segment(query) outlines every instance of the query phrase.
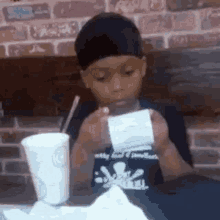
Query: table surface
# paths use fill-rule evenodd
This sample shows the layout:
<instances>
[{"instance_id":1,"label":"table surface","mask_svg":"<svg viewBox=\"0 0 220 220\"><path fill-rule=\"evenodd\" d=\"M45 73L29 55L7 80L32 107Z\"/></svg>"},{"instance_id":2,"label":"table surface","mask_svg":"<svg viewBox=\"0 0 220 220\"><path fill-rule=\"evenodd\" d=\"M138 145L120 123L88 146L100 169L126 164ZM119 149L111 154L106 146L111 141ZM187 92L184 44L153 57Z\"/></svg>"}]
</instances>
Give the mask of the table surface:
<instances>
[{"instance_id":1,"label":"table surface","mask_svg":"<svg viewBox=\"0 0 220 220\"><path fill-rule=\"evenodd\" d=\"M141 208L149 219L162 220L187 220L193 220L200 219L198 220L216 219L216 215L220 216L219 202L220 196L220 182L204 177L196 175L189 175L176 179L178 180L170 181L158 186L153 190L151 190L146 194L140 191L135 191L131 190L125 192L131 203ZM30 207L38 200L34 189L32 185L26 186L22 185L18 187L13 187L5 191L0 192L0 211L9 205L22 206ZM89 196L70 196L69 200L63 205L70 206L90 206L101 194L94 194Z\"/></svg>"}]
</instances>

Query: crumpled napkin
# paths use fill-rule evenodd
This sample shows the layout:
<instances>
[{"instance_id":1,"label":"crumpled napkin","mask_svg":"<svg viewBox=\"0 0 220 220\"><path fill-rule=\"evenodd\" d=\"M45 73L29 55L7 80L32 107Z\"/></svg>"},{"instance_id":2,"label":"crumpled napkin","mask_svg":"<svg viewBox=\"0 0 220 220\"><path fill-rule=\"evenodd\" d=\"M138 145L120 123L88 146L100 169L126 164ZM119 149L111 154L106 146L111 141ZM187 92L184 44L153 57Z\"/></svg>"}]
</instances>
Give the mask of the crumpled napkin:
<instances>
[{"instance_id":1,"label":"crumpled napkin","mask_svg":"<svg viewBox=\"0 0 220 220\"><path fill-rule=\"evenodd\" d=\"M50 219L59 220L61 216L61 211L41 201L39 201L35 203L34 206L29 214L26 213L18 209L13 209L5 211L3 211L3 213L7 220L21 219L24 220Z\"/></svg>"},{"instance_id":2,"label":"crumpled napkin","mask_svg":"<svg viewBox=\"0 0 220 220\"><path fill-rule=\"evenodd\" d=\"M2 211L7 220L15 220L19 219L26 220L38 220L42 219L47 220L47 219L60 220L71 220L75 219L86 220L104 220L102 219L110 220L114 219L115 220L132 220L136 219L141 220L148 220L140 208L130 203L127 197L119 186L112 186L110 189L98 198L95 201L91 206L87 207L71 207L65 206L58 208L53 207L41 201L36 202L33 208L29 214L27 214L22 211L18 209L13 209L6 211Z\"/></svg>"},{"instance_id":3,"label":"crumpled napkin","mask_svg":"<svg viewBox=\"0 0 220 220\"><path fill-rule=\"evenodd\" d=\"M148 220L148 219L144 214L144 213L139 207L135 206L131 203L130 202L127 197L119 186L115 185L114 185L105 193L95 200L95 201L91 206L87 208L87 213L88 219L97 219L113 220L111 219L118 220L132 220L136 219L141 220ZM98 214L98 219L97 216L97 212Z\"/></svg>"}]
</instances>

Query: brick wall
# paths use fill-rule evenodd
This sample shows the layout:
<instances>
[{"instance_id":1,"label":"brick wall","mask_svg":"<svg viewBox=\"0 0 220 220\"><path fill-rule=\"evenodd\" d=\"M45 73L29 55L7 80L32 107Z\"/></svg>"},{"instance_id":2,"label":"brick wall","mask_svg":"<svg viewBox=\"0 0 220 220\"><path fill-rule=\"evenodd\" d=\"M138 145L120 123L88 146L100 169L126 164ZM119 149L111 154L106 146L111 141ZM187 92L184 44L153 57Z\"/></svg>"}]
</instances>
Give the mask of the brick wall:
<instances>
[{"instance_id":1,"label":"brick wall","mask_svg":"<svg viewBox=\"0 0 220 220\"><path fill-rule=\"evenodd\" d=\"M204 48L220 46L220 6L219 1L209 0L200 0L196 1L184 0L83 0L76 1L46 0L23 0L15 2L0 0L0 58L15 58L19 59L23 57L68 56L75 56L74 41L77 34L85 22L93 16L103 11L109 12L112 11L120 13L132 19L138 27L141 33L145 43L145 51L160 51L178 48ZM219 117L198 117L186 116L187 130L189 136L191 152L194 156L195 166L198 172L218 179L220 175L220 165L219 156L220 146ZM5 182L5 175L12 182L19 182L27 181L29 174L28 168L25 160L22 156L22 150L18 142L23 137L33 132L39 132L40 128L36 129L32 119L30 119L30 126L23 129L16 127L14 117L1 123L0 129L2 141L0 149L0 156L1 160L0 167L1 177ZM45 119L39 119L39 121L45 121Z\"/></svg>"},{"instance_id":2,"label":"brick wall","mask_svg":"<svg viewBox=\"0 0 220 220\"><path fill-rule=\"evenodd\" d=\"M110 11L121 13L130 18L135 22L141 32L142 36L145 40L148 49L188 48L194 48L214 46L218 46L220 41L219 20L220 22L220 4L214 7L210 7L214 1L195 1L196 3L186 6L187 1L153 0L118 0L60 1L52 0L48 1L38 0L22 0L15 2L7 0L2 0L0 3L1 10L0 17L1 26L0 31L0 57L45 56L55 55L68 56L75 55L73 44L76 36L83 24L91 17L103 11L109 12Z\"/></svg>"},{"instance_id":3,"label":"brick wall","mask_svg":"<svg viewBox=\"0 0 220 220\"><path fill-rule=\"evenodd\" d=\"M23 147L20 142L24 138L31 135L36 134L50 132L59 132L61 124L63 119L60 117L4 117L0 119L0 188L9 187L12 185L21 184L25 184L29 181L30 173L25 152Z\"/></svg>"},{"instance_id":4,"label":"brick wall","mask_svg":"<svg viewBox=\"0 0 220 220\"><path fill-rule=\"evenodd\" d=\"M188 116L184 117L186 123L188 138L189 136L190 149L193 156L195 170L200 174L208 176L215 179L220 180L220 125L219 120L220 122L220 117L208 117Z\"/></svg>"}]
</instances>

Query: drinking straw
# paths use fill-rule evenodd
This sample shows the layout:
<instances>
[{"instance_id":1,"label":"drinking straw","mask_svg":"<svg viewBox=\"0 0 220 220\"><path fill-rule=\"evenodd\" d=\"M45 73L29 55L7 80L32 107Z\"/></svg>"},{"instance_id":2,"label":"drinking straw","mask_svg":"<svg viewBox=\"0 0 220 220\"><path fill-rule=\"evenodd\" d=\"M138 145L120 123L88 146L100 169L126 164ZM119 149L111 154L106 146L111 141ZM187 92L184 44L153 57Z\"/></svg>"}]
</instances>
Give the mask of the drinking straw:
<instances>
[{"instance_id":1,"label":"drinking straw","mask_svg":"<svg viewBox=\"0 0 220 220\"><path fill-rule=\"evenodd\" d=\"M64 125L63 129L61 133L65 133L68 127L74 113L76 109L76 108L78 105L80 98L80 97L76 95L74 100L73 103L72 107L71 108L70 112L66 121Z\"/></svg>"}]
</instances>

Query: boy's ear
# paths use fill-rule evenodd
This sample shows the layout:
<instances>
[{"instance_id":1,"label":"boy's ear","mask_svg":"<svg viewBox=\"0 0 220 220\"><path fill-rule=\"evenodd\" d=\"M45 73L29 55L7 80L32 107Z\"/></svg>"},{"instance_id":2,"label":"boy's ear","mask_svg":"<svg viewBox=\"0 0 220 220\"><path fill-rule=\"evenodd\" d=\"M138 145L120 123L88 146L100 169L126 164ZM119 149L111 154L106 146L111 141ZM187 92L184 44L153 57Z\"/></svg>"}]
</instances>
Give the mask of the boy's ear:
<instances>
[{"instance_id":1,"label":"boy's ear","mask_svg":"<svg viewBox=\"0 0 220 220\"><path fill-rule=\"evenodd\" d=\"M146 56L143 56L142 60L143 60L142 72L142 76L143 78L146 74L147 66L147 61Z\"/></svg>"}]
</instances>

